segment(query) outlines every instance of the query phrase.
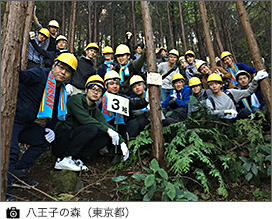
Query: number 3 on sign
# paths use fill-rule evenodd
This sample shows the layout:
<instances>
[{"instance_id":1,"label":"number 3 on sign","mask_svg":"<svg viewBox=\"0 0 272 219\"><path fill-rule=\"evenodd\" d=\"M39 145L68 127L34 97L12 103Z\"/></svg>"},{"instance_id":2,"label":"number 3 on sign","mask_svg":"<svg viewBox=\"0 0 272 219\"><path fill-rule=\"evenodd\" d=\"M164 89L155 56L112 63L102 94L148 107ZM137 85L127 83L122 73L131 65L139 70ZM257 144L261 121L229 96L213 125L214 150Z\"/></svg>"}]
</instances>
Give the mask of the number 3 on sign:
<instances>
[{"instance_id":1,"label":"number 3 on sign","mask_svg":"<svg viewBox=\"0 0 272 219\"><path fill-rule=\"evenodd\" d=\"M109 111L121 114L128 116L129 116L129 99L119 96L114 94L108 93L107 102L107 107L108 111Z\"/></svg>"}]
</instances>

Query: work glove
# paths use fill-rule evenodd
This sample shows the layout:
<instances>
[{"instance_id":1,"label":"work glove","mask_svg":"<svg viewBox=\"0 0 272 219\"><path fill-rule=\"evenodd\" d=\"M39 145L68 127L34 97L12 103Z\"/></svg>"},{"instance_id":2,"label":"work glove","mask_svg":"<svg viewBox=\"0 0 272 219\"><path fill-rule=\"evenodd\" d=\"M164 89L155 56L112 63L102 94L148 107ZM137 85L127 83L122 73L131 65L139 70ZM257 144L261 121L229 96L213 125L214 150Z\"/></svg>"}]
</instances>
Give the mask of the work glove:
<instances>
[{"instance_id":1,"label":"work glove","mask_svg":"<svg viewBox=\"0 0 272 219\"><path fill-rule=\"evenodd\" d=\"M263 70L258 71L255 77L254 76L254 80L258 81L263 79L269 76L268 75L268 74L265 69L261 69Z\"/></svg>"},{"instance_id":2,"label":"work glove","mask_svg":"<svg viewBox=\"0 0 272 219\"><path fill-rule=\"evenodd\" d=\"M30 31L29 34L31 40L35 38L35 32L34 31Z\"/></svg>"},{"instance_id":3,"label":"work glove","mask_svg":"<svg viewBox=\"0 0 272 219\"><path fill-rule=\"evenodd\" d=\"M124 161L126 161L128 159L129 155L129 151L126 144L124 143L126 142L122 142L120 146L121 146L121 149L124 157Z\"/></svg>"},{"instance_id":4,"label":"work glove","mask_svg":"<svg viewBox=\"0 0 272 219\"><path fill-rule=\"evenodd\" d=\"M238 113L237 111L233 109L228 109L230 110L224 110L225 118L228 119L232 119L237 117Z\"/></svg>"},{"instance_id":5,"label":"work glove","mask_svg":"<svg viewBox=\"0 0 272 219\"><path fill-rule=\"evenodd\" d=\"M173 95L172 93L170 97L172 98L170 99L175 99L173 100L177 99L177 94L175 89L173 92Z\"/></svg>"},{"instance_id":6,"label":"work glove","mask_svg":"<svg viewBox=\"0 0 272 219\"><path fill-rule=\"evenodd\" d=\"M216 69L215 72L216 73L220 75L222 78L223 74L220 70Z\"/></svg>"},{"instance_id":7,"label":"work glove","mask_svg":"<svg viewBox=\"0 0 272 219\"><path fill-rule=\"evenodd\" d=\"M119 134L113 130L109 128L108 128L107 132L112 139L112 144L115 145L119 145Z\"/></svg>"},{"instance_id":8,"label":"work glove","mask_svg":"<svg viewBox=\"0 0 272 219\"><path fill-rule=\"evenodd\" d=\"M68 84L65 86L66 90L67 96L71 95L73 91L73 88L71 84Z\"/></svg>"},{"instance_id":9,"label":"work glove","mask_svg":"<svg viewBox=\"0 0 272 219\"><path fill-rule=\"evenodd\" d=\"M45 132L48 134L45 135L45 139L50 143L55 140L55 135L54 131L48 128L45 128Z\"/></svg>"}]
</instances>

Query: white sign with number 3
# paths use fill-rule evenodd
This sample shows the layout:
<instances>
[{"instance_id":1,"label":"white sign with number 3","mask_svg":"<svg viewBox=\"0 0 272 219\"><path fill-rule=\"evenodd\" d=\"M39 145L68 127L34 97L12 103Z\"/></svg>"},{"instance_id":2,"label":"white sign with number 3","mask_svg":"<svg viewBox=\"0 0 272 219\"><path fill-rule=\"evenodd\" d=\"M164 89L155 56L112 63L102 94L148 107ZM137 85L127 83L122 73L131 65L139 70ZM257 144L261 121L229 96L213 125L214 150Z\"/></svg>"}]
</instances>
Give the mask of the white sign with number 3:
<instances>
[{"instance_id":1,"label":"white sign with number 3","mask_svg":"<svg viewBox=\"0 0 272 219\"><path fill-rule=\"evenodd\" d=\"M128 116L129 116L129 99L119 96L114 94L108 93L107 100L107 107L108 111L109 111L121 114Z\"/></svg>"}]
</instances>

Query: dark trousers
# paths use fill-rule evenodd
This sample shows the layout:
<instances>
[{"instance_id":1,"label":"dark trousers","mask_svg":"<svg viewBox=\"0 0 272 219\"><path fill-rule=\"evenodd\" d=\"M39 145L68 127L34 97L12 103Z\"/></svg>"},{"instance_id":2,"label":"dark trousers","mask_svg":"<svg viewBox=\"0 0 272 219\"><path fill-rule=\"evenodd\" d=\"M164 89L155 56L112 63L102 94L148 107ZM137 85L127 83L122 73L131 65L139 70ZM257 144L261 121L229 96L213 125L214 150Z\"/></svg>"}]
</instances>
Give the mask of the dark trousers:
<instances>
[{"instance_id":1,"label":"dark trousers","mask_svg":"<svg viewBox=\"0 0 272 219\"><path fill-rule=\"evenodd\" d=\"M183 107L179 107L179 108L174 109L169 117L168 117L164 120L163 121L163 126L167 126L171 124L183 121L186 119L188 111L188 108Z\"/></svg>"},{"instance_id":2,"label":"dark trousers","mask_svg":"<svg viewBox=\"0 0 272 219\"><path fill-rule=\"evenodd\" d=\"M20 169L29 169L33 164L46 149L49 145L45 138L45 130L42 126L37 123L33 122L33 123L27 125L14 122L12 134L12 138L10 152L9 166L8 171L12 173L14 169L22 170ZM25 152L19 160L20 149L19 146L19 142L24 143L30 145L30 146ZM8 186L7 193L11 193L12 176L8 173Z\"/></svg>"},{"instance_id":3,"label":"dark trousers","mask_svg":"<svg viewBox=\"0 0 272 219\"><path fill-rule=\"evenodd\" d=\"M140 132L144 130L145 126L149 124L151 122L144 116L140 116L136 118L128 121L127 124L127 130L130 140L132 137L132 139L137 137L140 133Z\"/></svg>"},{"instance_id":4,"label":"dark trousers","mask_svg":"<svg viewBox=\"0 0 272 219\"><path fill-rule=\"evenodd\" d=\"M95 125L91 124L86 124L88 125L84 125L68 130L62 131L57 135L52 147L52 153L59 158L63 158L69 156L73 156L71 157L76 158L82 159L92 155L97 151L107 145L111 145L111 139L107 134L100 131L98 129Z\"/></svg>"}]
</instances>

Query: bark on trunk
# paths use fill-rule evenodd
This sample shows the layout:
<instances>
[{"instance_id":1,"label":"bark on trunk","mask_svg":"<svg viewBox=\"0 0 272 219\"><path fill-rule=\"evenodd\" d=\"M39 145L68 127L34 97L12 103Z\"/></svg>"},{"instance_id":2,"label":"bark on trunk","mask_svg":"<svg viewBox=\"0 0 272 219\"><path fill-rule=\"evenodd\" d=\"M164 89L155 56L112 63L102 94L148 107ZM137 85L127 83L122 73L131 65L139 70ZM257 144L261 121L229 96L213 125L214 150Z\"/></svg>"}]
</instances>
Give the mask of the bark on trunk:
<instances>
[{"instance_id":1,"label":"bark on trunk","mask_svg":"<svg viewBox=\"0 0 272 219\"><path fill-rule=\"evenodd\" d=\"M181 25L181 29L182 39L184 51L187 51L188 50L185 32L183 17L182 10L182 6L180 1L178 2L179 8L179 13Z\"/></svg>"},{"instance_id":2,"label":"bark on trunk","mask_svg":"<svg viewBox=\"0 0 272 219\"><path fill-rule=\"evenodd\" d=\"M23 39L24 27L24 22L22 26L22 22L26 21L27 7L27 2L12 1L8 1L6 5L6 9L2 24L1 43L2 47L1 48L1 176L1 201L5 200L7 184L7 174L9 162L10 147L12 131L16 107L19 78L20 63L21 59Z\"/></svg>"},{"instance_id":3,"label":"bark on trunk","mask_svg":"<svg viewBox=\"0 0 272 219\"><path fill-rule=\"evenodd\" d=\"M135 2L133 1L131 1L131 10L132 18L133 32L134 46L138 45L137 44L137 33L136 26L135 11Z\"/></svg>"},{"instance_id":4,"label":"bark on trunk","mask_svg":"<svg viewBox=\"0 0 272 219\"><path fill-rule=\"evenodd\" d=\"M98 9L97 11L98 7L98 4L95 0L94 2L94 22L93 35L94 33L93 40L94 42L98 42L97 32L98 26L97 28L98 22Z\"/></svg>"},{"instance_id":5,"label":"bark on trunk","mask_svg":"<svg viewBox=\"0 0 272 219\"><path fill-rule=\"evenodd\" d=\"M89 32L88 36L88 40L87 44L90 42L92 42L92 32L93 34L92 27L92 17L91 13L92 15L91 10L91 1L88 1L88 34Z\"/></svg>"},{"instance_id":6,"label":"bark on trunk","mask_svg":"<svg viewBox=\"0 0 272 219\"><path fill-rule=\"evenodd\" d=\"M151 85L149 87L149 98L150 108L151 130L151 137L153 141L152 148L152 156L163 166L163 157L164 153L162 129L161 112L159 86ZM152 23L148 5L147 1L140 1L143 24L146 42L146 48L147 66L148 72L157 72L156 56L155 51L155 44L154 46Z\"/></svg>"},{"instance_id":7,"label":"bark on trunk","mask_svg":"<svg viewBox=\"0 0 272 219\"><path fill-rule=\"evenodd\" d=\"M21 68L22 70L26 70L27 66L28 56L29 40L29 33L31 29L32 25L33 14L34 10L35 2L33 1L28 1L27 4L27 9L25 22L24 33L23 49L22 53L21 64Z\"/></svg>"},{"instance_id":8,"label":"bark on trunk","mask_svg":"<svg viewBox=\"0 0 272 219\"><path fill-rule=\"evenodd\" d=\"M169 34L171 46L172 50L174 47L174 42L172 29L171 22L170 14L169 7L169 3L167 0L167 7L166 5L167 9L167 14L168 22L169 30Z\"/></svg>"},{"instance_id":9,"label":"bark on trunk","mask_svg":"<svg viewBox=\"0 0 272 219\"><path fill-rule=\"evenodd\" d=\"M258 71L266 68L262 60L262 59L259 48L252 29L251 25L249 21L248 15L243 2L241 1L236 1L236 4L237 10L239 14L243 29L252 57L253 62L256 69L256 71ZM260 83L261 89L264 96L265 101L269 111L269 115L271 118L271 87L269 78L266 78L260 81Z\"/></svg>"},{"instance_id":10,"label":"bark on trunk","mask_svg":"<svg viewBox=\"0 0 272 219\"><path fill-rule=\"evenodd\" d=\"M65 1L63 1L62 4L62 15L61 30L61 34L65 36L65 25L66 27L65 22Z\"/></svg>"},{"instance_id":11,"label":"bark on trunk","mask_svg":"<svg viewBox=\"0 0 272 219\"><path fill-rule=\"evenodd\" d=\"M69 44L69 52L73 53L74 51L74 46L75 30L75 25L76 13L76 9L77 3L76 1L72 1L71 4L70 22L69 31L70 35L69 33L69 40L68 38Z\"/></svg>"},{"instance_id":12,"label":"bark on trunk","mask_svg":"<svg viewBox=\"0 0 272 219\"><path fill-rule=\"evenodd\" d=\"M202 20L205 37L206 45L208 51L210 63L211 68L216 66L214 50L212 41L210 36L209 29L209 23L207 15L207 11L206 9L205 2L204 1L199 1L199 6L201 18Z\"/></svg>"},{"instance_id":13,"label":"bark on trunk","mask_svg":"<svg viewBox=\"0 0 272 219\"><path fill-rule=\"evenodd\" d=\"M115 15L114 17L115 12L115 8L114 4L112 4L111 19L111 46L114 50L115 46L115 30L114 32L115 28L115 21L114 23L115 19L114 20Z\"/></svg>"},{"instance_id":14,"label":"bark on trunk","mask_svg":"<svg viewBox=\"0 0 272 219\"><path fill-rule=\"evenodd\" d=\"M164 39L163 41L164 37L163 28L161 15L160 14L158 10L158 2L155 2L155 7L156 13L159 19L160 33L160 42L161 46L164 46Z\"/></svg>"}]
</instances>

